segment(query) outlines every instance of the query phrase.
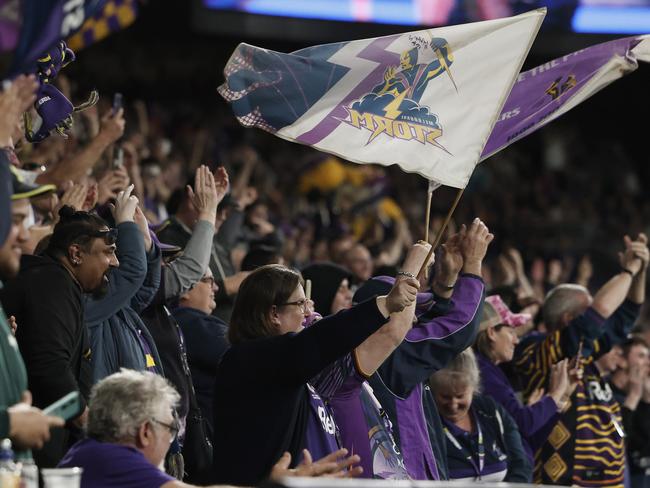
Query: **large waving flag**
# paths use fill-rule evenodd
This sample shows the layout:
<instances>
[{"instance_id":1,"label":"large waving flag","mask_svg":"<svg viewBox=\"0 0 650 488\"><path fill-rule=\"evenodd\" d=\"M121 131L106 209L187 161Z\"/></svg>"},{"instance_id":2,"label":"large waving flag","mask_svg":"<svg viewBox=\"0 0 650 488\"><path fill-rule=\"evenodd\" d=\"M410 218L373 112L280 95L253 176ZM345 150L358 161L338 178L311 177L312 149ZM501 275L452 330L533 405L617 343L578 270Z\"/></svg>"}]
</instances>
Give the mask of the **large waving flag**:
<instances>
[{"instance_id":1,"label":"large waving flag","mask_svg":"<svg viewBox=\"0 0 650 488\"><path fill-rule=\"evenodd\" d=\"M501 114L483 151L481 160L485 159L550 122L571 109L614 81L638 68L638 61L650 62L650 36L638 36L619 39L596 45L561 57L525 72L521 73L504 106Z\"/></svg>"},{"instance_id":2,"label":"large waving flag","mask_svg":"<svg viewBox=\"0 0 650 488\"><path fill-rule=\"evenodd\" d=\"M397 164L406 171L418 173L431 180L453 187L464 188L480 156L494 124L512 87L545 15L545 9L540 9L519 16L369 39L317 46L286 54L242 44L238 46L224 69L226 81L218 91L230 103L237 118L245 126L261 128L293 142L309 145L357 163Z\"/></svg>"}]
</instances>

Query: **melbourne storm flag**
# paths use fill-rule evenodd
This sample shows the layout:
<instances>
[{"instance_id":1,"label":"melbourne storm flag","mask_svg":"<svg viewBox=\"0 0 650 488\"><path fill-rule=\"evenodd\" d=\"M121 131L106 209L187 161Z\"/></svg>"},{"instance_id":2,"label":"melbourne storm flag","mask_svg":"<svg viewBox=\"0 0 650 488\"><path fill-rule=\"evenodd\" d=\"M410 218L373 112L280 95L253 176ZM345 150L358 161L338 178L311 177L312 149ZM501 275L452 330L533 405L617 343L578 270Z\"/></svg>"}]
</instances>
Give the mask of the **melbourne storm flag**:
<instances>
[{"instance_id":1,"label":"melbourne storm flag","mask_svg":"<svg viewBox=\"0 0 650 488\"><path fill-rule=\"evenodd\" d=\"M638 68L638 61L650 62L650 36L645 35L618 39L592 46L558 58L520 74L503 108L500 116L484 149L481 161L518 140L537 130L571 109L614 81Z\"/></svg>"},{"instance_id":2,"label":"melbourne storm flag","mask_svg":"<svg viewBox=\"0 0 650 488\"><path fill-rule=\"evenodd\" d=\"M544 8L513 17L376 38L316 46L286 54L242 44L237 47L224 69L225 83L217 90L231 105L238 120L245 126L261 128L287 140L311 146L357 163L397 164L405 171L418 173L427 178L452 187L465 187L546 13Z\"/></svg>"}]
</instances>

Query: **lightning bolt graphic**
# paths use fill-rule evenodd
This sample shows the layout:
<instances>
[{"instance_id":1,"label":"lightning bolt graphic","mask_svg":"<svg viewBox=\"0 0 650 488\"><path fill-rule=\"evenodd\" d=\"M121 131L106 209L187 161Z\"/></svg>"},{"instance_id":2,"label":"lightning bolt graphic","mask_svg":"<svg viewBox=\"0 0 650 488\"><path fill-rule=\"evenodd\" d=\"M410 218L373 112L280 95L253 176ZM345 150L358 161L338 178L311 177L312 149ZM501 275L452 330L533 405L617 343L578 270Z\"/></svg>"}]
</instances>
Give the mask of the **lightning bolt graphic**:
<instances>
[{"instance_id":1,"label":"lightning bolt graphic","mask_svg":"<svg viewBox=\"0 0 650 488\"><path fill-rule=\"evenodd\" d=\"M396 119L403 111L398 110L402 102L406 95L407 91L405 90L398 95L394 100L387 104L384 109L385 117L392 120Z\"/></svg>"},{"instance_id":2,"label":"lightning bolt graphic","mask_svg":"<svg viewBox=\"0 0 650 488\"><path fill-rule=\"evenodd\" d=\"M441 49L437 48L435 52L441 65L445 71L448 75L457 93L458 93L458 88L453 77L450 69L445 59Z\"/></svg>"},{"instance_id":3,"label":"lightning bolt graphic","mask_svg":"<svg viewBox=\"0 0 650 488\"><path fill-rule=\"evenodd\" d=\"M329 62L352 68L349 73L358 74L362 65L366 73L364 78L355 83L355 87L337 103L336 107L329 111L316 126L296 137L297 141L304 144L315 145L331 134L342 122L347 116L346 106L372 90L379 80L383 80L383 73L387 65L398 65L400 54L385 49L403 35L399 34L375 39L357 53L351 53L348 49L354 47L356 43L350 43L328 59ZM345 76L339 83L347 78Z\"/></svg>"}]
</instances>

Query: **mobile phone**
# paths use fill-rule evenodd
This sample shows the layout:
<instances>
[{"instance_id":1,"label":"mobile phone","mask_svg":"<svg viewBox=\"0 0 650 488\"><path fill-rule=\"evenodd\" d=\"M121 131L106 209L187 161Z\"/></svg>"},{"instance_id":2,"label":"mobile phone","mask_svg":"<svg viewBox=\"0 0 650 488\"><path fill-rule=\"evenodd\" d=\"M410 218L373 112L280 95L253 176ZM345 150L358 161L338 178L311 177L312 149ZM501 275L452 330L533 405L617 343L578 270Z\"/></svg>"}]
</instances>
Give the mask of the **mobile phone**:
<instances>
[{"instance_id":1,"label":"mobile phone","mask_svg":"<svg viewBox=\"0 0 650 488\"><path fill-rule=\"evenodd\" d=\"M122 108L123 104L123 98L121 93L118 92L114 94L113 100L113 104L112 108L113 114L114 115Z\"/></svg>"},{"instance_id":2,"label":"mobile phone","mask_svg":"<svg viewBox=\"0 0 650 488\"><path fill-rule=\"evenodd\" d=\"M123 165L123 161L124 153L122 147L117 147L115 150L114 154L113 165L113 169L117 169L122 167Z\"/></svg>"},{"instance_id":3,"label":"mobile phone","mask_svg":"<svg viewBox=\"0 0 650 488\"><path fill-rule=\"evenodd\" d=\"M76 417L80 414L82 410L81 406L80 395L78 391L72 391L42 410L44 414L60 417L67 421Z\"/></svg>"}]
</instances>

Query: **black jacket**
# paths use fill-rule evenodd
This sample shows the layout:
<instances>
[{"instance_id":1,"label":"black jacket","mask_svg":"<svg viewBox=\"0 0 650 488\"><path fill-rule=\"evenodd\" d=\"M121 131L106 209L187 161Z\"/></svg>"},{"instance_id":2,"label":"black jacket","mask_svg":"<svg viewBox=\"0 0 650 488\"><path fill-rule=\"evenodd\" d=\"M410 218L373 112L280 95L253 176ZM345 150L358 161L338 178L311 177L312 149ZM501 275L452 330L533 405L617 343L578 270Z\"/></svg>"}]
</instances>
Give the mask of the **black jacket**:
<instances>
[{"instance_id":1,"label":"black jacket","mask_svg":"<svg viewBox=\"0 0 650 488\"><path fill-rule=\"evenodd\" d=\"M213 423L214 431L214 466L216 482L253 486L259 483L268 475L272 467L285 451L291 452L294 465L300 460L309 413L309 402L306 383L333 362L351 351L387 322L377 308L375 300L371 299L352 308L322 319L299 333L292 333L235 344L225 353L216 374Z\"/></svg>"},{"instance_id":2,"label":"black jacket","mask_svg":"<svg viewBox=\"0 0 650 488\"><path fill-rule=\"evenodd\" d=\"M15 315L18 326L16 337L27 369L28 385L33 397L33 404L42 409L72 391L80 391L84 408L88 398L92 375L88 334L84 323L83 292L79 284L59 262L48 256L27 256L21 258L21 270L18 276L6 284L0 292L0 299L8 315ZM67 446L67 436L53 435L53 439L43 453L43 465L55 465L63 455Z\"/></svg>"}]
</instances>

